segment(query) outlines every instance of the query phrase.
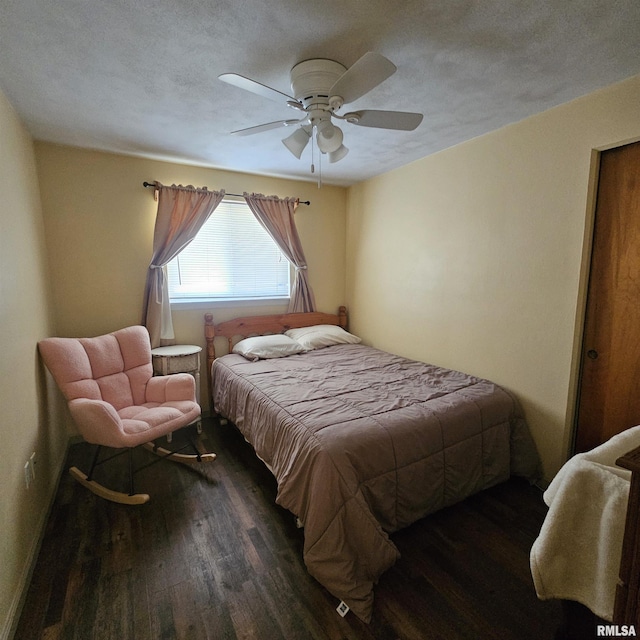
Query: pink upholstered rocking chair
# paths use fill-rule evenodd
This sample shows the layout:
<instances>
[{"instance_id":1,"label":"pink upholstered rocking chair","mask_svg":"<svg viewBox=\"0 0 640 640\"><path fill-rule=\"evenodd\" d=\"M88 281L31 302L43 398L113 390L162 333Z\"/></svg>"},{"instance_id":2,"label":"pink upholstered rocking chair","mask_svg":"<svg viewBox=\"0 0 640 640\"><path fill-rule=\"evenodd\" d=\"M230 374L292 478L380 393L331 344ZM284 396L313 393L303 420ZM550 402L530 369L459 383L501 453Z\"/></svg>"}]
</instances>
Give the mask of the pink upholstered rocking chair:
<instances>
[{"instance_id":1,"label":"pink upholstered rocking chair","mask_svg":"<svg viewBox=\"0 0 640 640\"><path fill-rule=\"evenodd\" d=\"M153 377L150 341L147 329L142 326L133 326L93 338L48 338L38 343L41 356L67 401L73 419L84 439L97 446L89 473L85 474L76 467L69 468L71 475L93 492L107 500L127 504L142 504L149 500L149 494L136 494L134 490L134 474L150 464L134 469L133 449L140 445L164 457L183 462L206 462L216 458L214 453L201 454L191 439L181 450L169 450L154 444L155 440L193 423L199 418L201 411L195 397L195 380L190 374L184 373ZM126 493L109 489L92 479L96 466L117 456L113 455L100 461L102 447L110 447L129 451L130 491ZM194 454L180 453L189 446Z\"/></svg>"}]
</instances>

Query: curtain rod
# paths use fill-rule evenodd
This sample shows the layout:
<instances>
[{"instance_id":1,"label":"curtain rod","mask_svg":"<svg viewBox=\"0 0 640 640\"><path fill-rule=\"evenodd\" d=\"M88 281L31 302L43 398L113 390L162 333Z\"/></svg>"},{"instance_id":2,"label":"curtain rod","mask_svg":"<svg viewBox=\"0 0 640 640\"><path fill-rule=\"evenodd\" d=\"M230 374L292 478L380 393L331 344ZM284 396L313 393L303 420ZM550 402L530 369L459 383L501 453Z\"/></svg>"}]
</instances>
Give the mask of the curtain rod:
<instances>
[{"instance_id":1,"label":"curtain rod","mask_svg":"<svg viewBox=\"0 0 640 640\"><path fill-rule=\"evenodd\" d=\"M148 187L152 187L156 188L156 186L157 186L155 182L150 182L144 181L143 183L143 187L147 188ZM237 197L244 197L242 194L226 193L225 194L225 195ZM311 204L309 200L305 201L299 201L299 205L300 204L310 205Z\"/></svg>"}]
</instances>

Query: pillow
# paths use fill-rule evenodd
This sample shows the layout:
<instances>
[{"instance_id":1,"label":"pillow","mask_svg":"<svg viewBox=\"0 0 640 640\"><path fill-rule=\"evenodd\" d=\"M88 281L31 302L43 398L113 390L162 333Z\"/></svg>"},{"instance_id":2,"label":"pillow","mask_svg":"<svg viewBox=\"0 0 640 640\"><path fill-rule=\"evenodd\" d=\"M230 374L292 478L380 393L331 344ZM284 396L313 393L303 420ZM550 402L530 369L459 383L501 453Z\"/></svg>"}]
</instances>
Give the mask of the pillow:
<instances>
[{"instance_id":1,"label":"pillow","mask_svg":"<svg viewBox=\"0 0 640 640\"><path fill-rule=\"evenodd\" d=\"M337 325L315 325L315 326L286 330L285 335L295 340L306 350L311 350L339 344L356 344L361 342L361 338L349 333Z\"/></svg>"},{"instance_id":2,"label":"pillow","mask_svg":"<svg viewBox=\"0 0 640 640\"><path fill-rule=\"evenodd\" d=\"M300 353L304 351L304 347L288 336L281 334L260 336L246 338L238 342L233 348L232 352L243 356L248 359L253 360L283 357Z\"/></svg>"}]
</instances>

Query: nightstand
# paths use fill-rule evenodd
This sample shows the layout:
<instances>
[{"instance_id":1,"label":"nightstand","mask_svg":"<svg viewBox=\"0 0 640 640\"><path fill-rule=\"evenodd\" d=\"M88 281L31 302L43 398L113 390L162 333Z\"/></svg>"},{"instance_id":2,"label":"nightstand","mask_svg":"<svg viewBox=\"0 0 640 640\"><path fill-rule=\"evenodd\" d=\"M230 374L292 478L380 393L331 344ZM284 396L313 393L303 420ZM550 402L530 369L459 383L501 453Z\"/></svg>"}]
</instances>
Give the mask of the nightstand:
<instances>
[{"instance_id":1,"label":"nightstand","mask_svg":"<svg viewBox=\"0 0 640 640\"><path fill-rule=\"evenodd\" d=\"M177 373L189 373L195 378L196 386L196 400L200 404L200 353L203 349L199 346L193 345L171 345L169 346L158 347L151 350L154 375L165 375ZM202 428L201 418L197 423L197 432L201 434Z\"/></svg>"}]
</instances>

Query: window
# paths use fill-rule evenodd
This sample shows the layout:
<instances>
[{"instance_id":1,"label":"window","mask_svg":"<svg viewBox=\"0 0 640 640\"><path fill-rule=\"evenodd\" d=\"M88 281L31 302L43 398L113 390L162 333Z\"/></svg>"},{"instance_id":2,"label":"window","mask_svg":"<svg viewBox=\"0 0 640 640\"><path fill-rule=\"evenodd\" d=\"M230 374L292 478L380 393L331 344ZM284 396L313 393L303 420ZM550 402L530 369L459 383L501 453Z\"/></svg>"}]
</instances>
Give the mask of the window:
<instances>
[{"instance_id":1,"label":"window","mask_svg":"<svg viewBox=\"0 0 640 640\"><path fill-rule=\"evenodd\" d=\"M173 260L167 266L169 294L171 302L188 302L208 300L233 300L290 298L290 264L272 239L255 217L245 202L222 201L207 220L194 240Z\"/></svg>"}]
</instances>

